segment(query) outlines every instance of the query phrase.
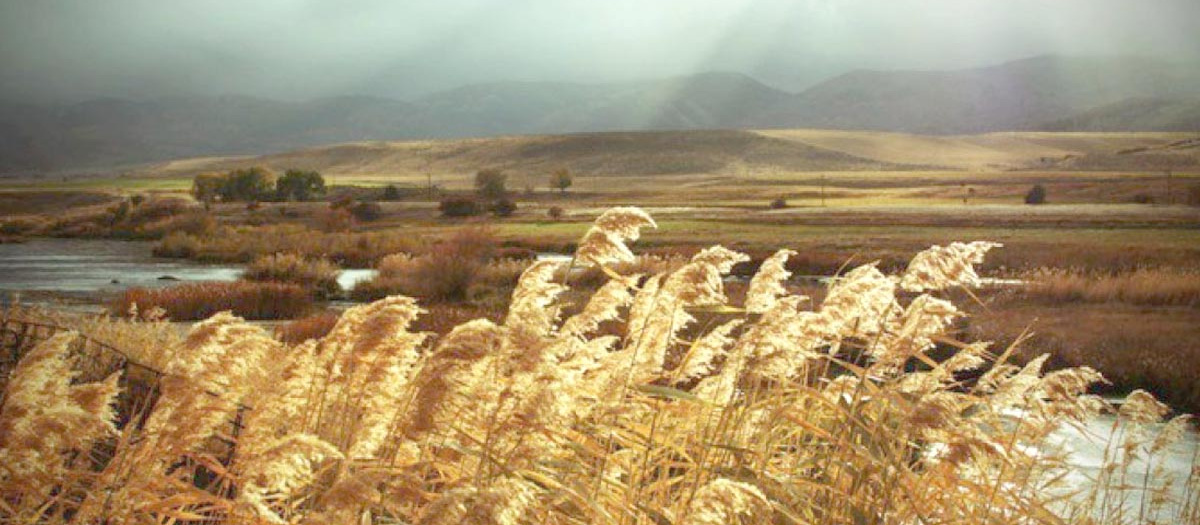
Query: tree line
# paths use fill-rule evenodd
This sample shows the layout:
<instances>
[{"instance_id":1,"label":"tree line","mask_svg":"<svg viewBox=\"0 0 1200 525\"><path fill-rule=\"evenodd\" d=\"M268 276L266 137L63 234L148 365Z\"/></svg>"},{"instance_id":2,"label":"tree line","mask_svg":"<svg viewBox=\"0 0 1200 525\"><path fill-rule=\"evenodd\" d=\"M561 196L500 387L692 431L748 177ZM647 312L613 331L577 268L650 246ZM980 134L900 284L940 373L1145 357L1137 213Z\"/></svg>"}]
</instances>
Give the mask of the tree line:
<instances>
[{"instance_id":1,"label":"tree line","mask_svg":"<svg viewBox=\"0 0 1200 525\"><path fill-rule=\"evenodd\" d=\"M198 200L205 203L220 201L224 202L283 201L306 201L326 194L325 179L317 171L287 170L282 177L263 167L251 167L223 173L203 173L196 176L193 181L192 194Z\"/></svg>"}]
</instances>

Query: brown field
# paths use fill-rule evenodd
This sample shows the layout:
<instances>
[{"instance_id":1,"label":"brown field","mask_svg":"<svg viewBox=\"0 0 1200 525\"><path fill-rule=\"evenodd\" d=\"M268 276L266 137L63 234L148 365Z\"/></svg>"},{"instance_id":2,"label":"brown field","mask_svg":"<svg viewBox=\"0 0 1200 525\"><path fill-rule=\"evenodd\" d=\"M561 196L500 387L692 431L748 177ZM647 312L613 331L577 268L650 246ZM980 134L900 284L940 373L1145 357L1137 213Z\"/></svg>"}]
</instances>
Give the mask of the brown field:
<instances>
[{"instance_id":1,"label":"brown field","mask_svg":"<svg viewBox=\"0 0 1200 525\"><path fill-rule=\"evenodd\" d=\"M308 290L295 284L238 281L234 282L191 283L160 289L147 289L135 288L127 290L112 307L113 313L120 316L135 313L140 317L156 318L160 317L176 321L193 321L206 319L220 312L229 311L243 318L255 320L291 319L305 314L314 308L312 298Z\"/></svg>"},{"instance_id":2,"label":"brown field","mask_svg":"<svg viewBox=\"0 0 1200 525\"><path fill-rule=\"evenodd\" d=\"M189 159L147 166L114 176L0 183L5 230L17 235L78 235L161 239L157 254L207 261L245 262L282 252L324 258L352 267L371 267L390 254L404 251L426 262L428 277L387 275L361 286L355 296L365 299L401 292L444 303L439 309L502 318L514 268L494 272L495 279L480 279L473 265L454 276L436 269L455 267L435 258L439 245L465 225L487 224L498 242L497 253L570 252L596 216L611 205L640 205L655 216L660 227L640 243L644 253L683 258L717 242L750 254L752 261L734 266L733 273L747 277L779 246L796 250L786 269L801 275L831 275L846 267L875 260L886 271L902 271L912 256L932 244L984 239L1004 243L980 267L990 277L1021 278L1039 270L1063 276L989 305L988 315L1011 316L1011 326L992 332L1010 336L1035 319L1073 319L1087 325L1096 309L1128 309L1120 323L1097 324L1087 335L1057 329L1054 348L1081 356L1071 363L1099 362L1121 390L1144 385L1162 363L1140 357L1148 347L1195 352L1198 331L1178 318L1194 304L1191 277L1200 267L1200 208L1186 206L1188 190L1200 183L1195 133L999 133L963 136L809 130L769 130L744 132L621 133L459 140L343 144L256 157ZM390 183L404 190L401 201L380 203L382 218L369 222L334 222L327 202L214 205L210 211L144 220L137 212L113 221L115 198L143 194L155 200L186 192L192 174L254 165L321 170L335 194L369 199ZM512 218L442 219L435 202L446 195L469 195L474 171L484 167L505 168L518 210ZM565 165L575 173L573 186L564 194L547 188L548 172ZM1194 409L1194 386L1163 378L1181 393L1166 397ZM1026 206L1021 200L1033 183L1047 187L1048 205ZM1157 326L1132 339L1121 331L1136 319L1138 327ZM598 286L604 275L590 275L578 283ZM551 206L565 210L559 221L547 217ZM784 198L787 208L769 209L769 202ZM38 218L39 206L55 206Z\"/></svg>"},{"instance_id":3,"label":"brown field","mask_svg":"<svg viewBox=\"0 0 1200 525\"><path fill-rule=\"evenodd\" d=\"M785 252L769 259L748 283L725 288L722 277L748 257L716 246L660 274L633 279L616 276L593 289L574 285L566 262L540 261L521 274L505 314L457 304L425 309L411 298L396 296L287 327L299 344L284 344L264 329L227 314L209 318L155 351L161 371L136 361L163 324L102 320L110 344L140 346L125 355L80 343L69 330L30 346L5 375L0 427L33 452L12 470L51 474L0 477L4 515L28 519L54 513L76 523L145 521L463 523L637 523L807 523L827 525L898 522L1007 524L1191 523L1200 518L1200 472L1154 470L1191 424L1144 391L1133 391L1120 406L1086 394L1104 380L1090 368L1042 369L1042 360L1026 355L1023 367L1010 362L1023 345L978 342L970 330L1018 327L1021 320L972 316L972 326L955 323L986 245L924 251L897 273L855 263L810 298L786 281ZM607 212L580 242L571 265L651 270L663 263L635 259L626 247L652 220L638 209ZM1096 479L1078 484L1086 472L1056 448L1062 429L1092 422L1103 414L1112 417L1106 450L1127 450L1098 458ZM980 290L983 309L1008 301L1005 292ZM1164 371L1170 356L1140 354L1136 357ZM1115 307L1097 322L1126 323L1127 312ZM44 415L72 414L46 425ZM19 454L3 447L0 460Z\"/></svg>"}]
</instances>

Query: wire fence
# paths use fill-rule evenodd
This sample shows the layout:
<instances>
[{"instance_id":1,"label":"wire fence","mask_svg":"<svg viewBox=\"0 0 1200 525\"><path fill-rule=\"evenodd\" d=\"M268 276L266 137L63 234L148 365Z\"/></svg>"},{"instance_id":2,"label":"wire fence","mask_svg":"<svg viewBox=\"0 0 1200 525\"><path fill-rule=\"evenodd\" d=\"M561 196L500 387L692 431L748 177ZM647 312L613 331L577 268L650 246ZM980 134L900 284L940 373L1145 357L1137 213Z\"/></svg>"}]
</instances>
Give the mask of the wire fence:
<instances>
[{"instance_id":1,"label":"wire fence","mask_svg":"<svg viewBox=\"0 0 1200 525\"><path fill-rule=\"evenodd\" d=\"M170 374L131 358L129 352L68 327L42 320L29 319L6 311L0 321L0 392L4 391L10 374L24 356L39 344L62 332L73 332L77 334L69 349L74 360L73 364L78 373L77 382L99 381L119 371L121 392L116 402L117 426L121 429L132 423L140 428L159 397L161 381ZM229 431L224 434L226 445L232 448L243 427L243 417L250 407L239 403L236 414L229 423ZM209 395L220 395L215 392L208 392Z\"/></svg>"}]
</instances>

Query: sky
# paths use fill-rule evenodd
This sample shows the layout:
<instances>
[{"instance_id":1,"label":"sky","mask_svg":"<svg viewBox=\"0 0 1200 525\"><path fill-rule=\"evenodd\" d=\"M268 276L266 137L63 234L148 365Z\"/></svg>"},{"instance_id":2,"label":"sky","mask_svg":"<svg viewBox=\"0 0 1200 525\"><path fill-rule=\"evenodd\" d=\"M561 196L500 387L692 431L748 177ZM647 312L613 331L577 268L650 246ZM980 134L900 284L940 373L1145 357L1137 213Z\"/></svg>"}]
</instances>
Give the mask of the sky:
<instances>
[{"instance_id":1,"label":"sky","mask_svg":"<svg viewBox=\"0 0 1200 525\"><path fill-rule=\"evenodd\" d=\"M510 81L619 82L719 71L743 72L777 88L795 92L833 76L856 69L954 69L983 66L1044 54L1076 56L1135 56L1182 63L1200 63L1199 0L367 0L0 0L0 100L60 104L102 97L141 99L176 96L237 94L289 100L348 95L363 95L407 99L468 84Z\"/></svg>"}]
</instances>

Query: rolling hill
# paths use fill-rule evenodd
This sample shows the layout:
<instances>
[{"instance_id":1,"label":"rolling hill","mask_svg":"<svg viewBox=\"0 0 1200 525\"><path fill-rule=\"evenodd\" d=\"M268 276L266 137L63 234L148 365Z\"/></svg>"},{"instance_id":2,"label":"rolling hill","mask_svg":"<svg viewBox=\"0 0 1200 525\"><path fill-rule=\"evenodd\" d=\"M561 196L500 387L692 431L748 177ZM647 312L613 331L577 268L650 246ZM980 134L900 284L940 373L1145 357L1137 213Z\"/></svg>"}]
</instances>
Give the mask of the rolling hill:
<instances>
[{"instance_id":1,"label":"rolling hill","mask_svg":"<svg viewBox=\"0 0 1200 525\"><path fill-rule=\"evenodd\" d=\"M1121 130L1200 131L1196 100L1200 100L1200 69L1137 59L1086 59L1039 57L989 67L951 71L858 71L840 75L800 93L786 93L737 73L708 73L668 79L608 84L513 82L471 85L407 101L368 97L338 97L299 102L285 102L242 96L174 98L144 101L101 99L60 107L0 104L0 173L56 172L78 168L105 168L171 159L215 155L254 155L331 143L607 131L796 128L887 131L932 134L966 134L1019 130Z\"/></svg>"},{"instance_id":2,"label":"rolling hill","mask_svg":"<svg viewBox=\"0 0 1200 525\"><path fill-rule=\"evenodd\" d=\"M467 175L487 166L525 175L540 175L564 166L583 176L710 174L730 176L770 176L778 173L931 170L981 170L985 171L1074 169L1082 163L1092 170L1129 169L1156 169L1165 158L1182 168L1200 166L1200 133L1057 133L1029 132L947 136L817 130L600 132L557 135L533 135L467 139L345 143L259 156L183 159L144 167L136 175L174 177L260 165L279 170L294 168L315 170L336 175L422 176L426 173Z\"/></svg>"},{"instance_id":3,"label":"rolling hill","mask_svg":"<svg viewBox=\"0 0 1200 525\"><path fill-rule=\"evenodd\" d=\"M880 161L784 138L777 138L750 131L723 130L703 131L598 132L558 135L536 135L454 140L347 143L252 157L192 159L162 163L145 168L143 173L157 175L183 175L261 165L279 170L291 168L310 169L333 174L372 174L469 173L487 167L526 173L546 173L565 165L578 174L595 176L715 173L729 174L784 170L791 171L846 171L928 169L933 167Z\"/></svg>"}]
</instances>

